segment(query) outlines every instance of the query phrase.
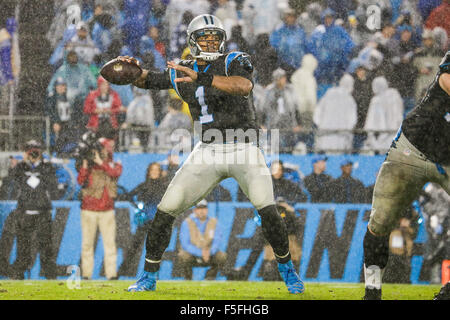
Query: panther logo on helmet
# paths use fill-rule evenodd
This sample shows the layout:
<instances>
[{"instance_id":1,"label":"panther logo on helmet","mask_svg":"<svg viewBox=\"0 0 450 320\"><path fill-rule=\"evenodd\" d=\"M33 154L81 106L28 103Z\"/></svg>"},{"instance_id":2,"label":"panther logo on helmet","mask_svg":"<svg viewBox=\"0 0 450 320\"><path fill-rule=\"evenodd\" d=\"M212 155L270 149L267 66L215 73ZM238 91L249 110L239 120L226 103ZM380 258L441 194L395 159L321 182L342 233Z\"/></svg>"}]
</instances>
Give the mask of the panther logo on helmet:
<instances>
[{"instance_id":1,"label":"panther logo on helmet","mask_svg":"<svg viewBox=\"0 0 450 320\"><path fill-rule=\"evenodd\" d=\"M202 59L206 61L212 61L223 55L225 50L226 32L220 19L212 15L206 14L197 17L192 20L187 29L187 42L190 50L193 57ZM198 38L209 34L219 35L219 47L217 52L204 52L198 43Z\"/></svg>"}]
</instances>

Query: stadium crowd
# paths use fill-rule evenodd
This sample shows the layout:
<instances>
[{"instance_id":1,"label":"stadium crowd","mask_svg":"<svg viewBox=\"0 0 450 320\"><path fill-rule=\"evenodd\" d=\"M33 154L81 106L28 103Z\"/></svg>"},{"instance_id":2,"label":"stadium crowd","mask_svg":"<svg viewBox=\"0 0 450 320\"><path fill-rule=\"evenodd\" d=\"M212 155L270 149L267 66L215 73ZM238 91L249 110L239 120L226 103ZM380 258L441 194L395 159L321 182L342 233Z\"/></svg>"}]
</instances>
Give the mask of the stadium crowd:
<instances>
[{"instance_id":1,"label":"stadium crowd","mask_svg":"<svg viewBox=\"0 0 450 320\"><path fill-rule=\"evenodd\" d=\"M223 20L228 37L227 46L229 51L244 51L251 55L255 70L253 94L257 113L262 129L281 129L281 152L369 152L382 153L388 149L393 132L397 130L404 116L420 99L437 69L438 63L448 46L449 24L443 17L449 12L450 1L396 0L300 1L209 0L173 1L165 0L69 0L55 2L53 22L45 36L51 46L52 54L48 61L53 73L46 92L47 100L45 108L31 112L50 116L52 129L51 150L64 153L85 129L98 130L117 139L121 130L122 150L147 150L150 132L166 132L165 140L159 142L160 146L175 144L170 134L177 127L189 128L189 109L185 103L176 117L171 99L178 99L175 92L144 91L130 86L108 85L99 75L99 70L104 63L120 55L135 56L146 69L163 70L169 60L189 59L189 51L186 44L186 28L191 18L202 13L211 13Z\"/></svg>"}]
</instances>

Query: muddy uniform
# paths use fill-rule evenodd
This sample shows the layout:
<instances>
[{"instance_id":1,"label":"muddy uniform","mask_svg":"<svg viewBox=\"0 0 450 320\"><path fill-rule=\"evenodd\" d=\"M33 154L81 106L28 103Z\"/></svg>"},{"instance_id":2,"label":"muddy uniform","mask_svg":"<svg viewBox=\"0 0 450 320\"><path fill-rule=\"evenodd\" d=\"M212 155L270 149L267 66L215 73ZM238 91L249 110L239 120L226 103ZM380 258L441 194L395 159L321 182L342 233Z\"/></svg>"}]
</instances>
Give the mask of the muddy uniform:
<instances>
[{"instance_id":1,"label":"muddy uniform","mask_svg":"<svg viewBox=\"0 0 450 320\"><path fill-rule=\"evenodd\" d=\"M158 207L162 211L175 216L185 211L202 199L222 180L231 177L235 178L244 192L252 203L258 209L274 204L273 187L270 173L261 151L258 147L256 135L235 135L237 131L244 132L250 129L253 133L257 133L256 117L251 94L247 97L229 94L211 87L205 87L195 82L191 83L177 83L173 81L178 77L183 77L183 73L170 69L162 73L149 73L146 83L147 89L167 89L174 88L182 99L188 103L193 120L200 122L202 132L201 139L172 180ZM209 74L224 76L240 76L252 81L253 68L249 56L241 52L233 52L222 56L206 65L202 66L197 65L196 61L180 61L181 65Z\"/></svg>"},{"instance_id":2,"label":"muddy uniform","mask_svg":"<svg viewBox=\"0 0 450 320\"><path fill-rule=\"evenodd\" d=\"M439 86L439 77L443 73L439 72L421 102L405 118L381 168L374 189L372 211L369 223L369 227L375 234L380 235L388 234L395 225L404 209L415 199L426 182L435 182L439 184L450 194L450 96Z\"/></svg>"}]
</instances>

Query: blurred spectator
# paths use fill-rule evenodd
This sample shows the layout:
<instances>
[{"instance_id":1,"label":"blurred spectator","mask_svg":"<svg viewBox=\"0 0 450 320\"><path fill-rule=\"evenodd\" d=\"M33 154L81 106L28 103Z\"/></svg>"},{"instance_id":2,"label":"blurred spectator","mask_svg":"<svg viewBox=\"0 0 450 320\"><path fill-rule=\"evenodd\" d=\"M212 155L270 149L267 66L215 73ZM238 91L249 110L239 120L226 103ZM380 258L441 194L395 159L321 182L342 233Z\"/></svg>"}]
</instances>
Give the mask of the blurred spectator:
<instances>
[{"instance_id":1,"label":"blurred spectator","mask_svg":"<svg viewBox=\"0 0 450 320\"><path fill-rule=\"evenodd\" d=\"M231 31L231 35L227 42L226 47L229 52L234 51L239 51L243 52L250 53L250 47L247 41L242 35L242 26L240 25L236 25L232 27Z\"/></svg>"},{"instance_id":2,"label":"blurred spectator","mask_svg":"<svg viewBox=\"0 0 450 320\"><path fill-rule=\"evenodd\" d=\"M92 40L93 40L97 48L102 52L106 52L111 44L112 40L114 36L114 32L115 22L112 14L105 10L101 4L96 4L94 11L94 16L88 21L87 21L89 29L91 33Z\"/></svg>"},{"instance_id":3,"label":"blurred spectator","mask_svg":"<svg viewBox=\"0 0 450 320\"><path fill-rule=\"evenodd\" d=\"M343 75L349 63L349 57L354 47L354 44L348 33L340 26L334 24L335 20L335 12L327 7L322 13L323 24L318 26L311 35L309 41L309 46L308 51L314 55L318 61L318 67L315 74L318 84L318 98L322 97L326 90L339 81Z\"/></svg>"},{"instance_id":4,"label":"blurred spectator","mask_svg":"<svg viewBox=\"0 0 450 320\"><path fill-rule=\"evenodd\" d=\"M178 253L178 258L183 271L184 278L187 280L192 280L192 266L210 266L205 277L206 280L214 280L226 261L227 256L225 252L221 251L219 247L222 239L222 234L217 219L209 216L207 202L206 200L201 200L195 207L192 212L182 223L180 229L180 241L181 247Z\"/></svg>"},{"instance_id":5,"label":"blurred spectator","mask_svg":"<svg viewBox=\"0 0 450 320\"><path fill-rule=\"evenodd\" d=\"M100 54L100 50L96 46L89 33L88 25L84 22L79 22L76 27L77 31L76 35L70 39L66 46L66 50L72 50L76 52L81 62L90 65L93 61L96 55Z\"/></svg>"},{"instance_id":6,"label":"blurred spectator","mask_svg":"<svg viewBox=\"0 0 450 320\"><path fill-rule=\"evenodd\" d=\"M370 102L373 96L372 86L373 76L373 72L369 71L362 63L358 63L355 70L353 75L355 80L354 84L354 88L352 94L357 106L357 119L355 129L363 129L365 124L369 107ZM353 140L353 152L358 152L362 147L364 142L367 137L367 133L355 133Z\"/></svg>"},{"instance_id":7,"label":"blurred spectator","mask_svg":"<svg viewBox=\"0 0 450 320\"><path fill-rule=\"evenodd\" d=\"M134 99L134 94L133 87L130 83L130 85L118 85L110 83L109 84L111 90L116 92L119 96L121 101L121 106L117 115L117 119L118 125L120 128L122 125L126 120L126 115L127 109L130 104Z\"/></svg>"},{"instance_id":8,"label":"blurred spectator","mask_svg":"<svg viewBox=\"0 0 450 320\"><path fill-rule=\"evenodd\" d=\"M139 54L142 58L147 52L151 52L153 56L154 62L154 63L153 67L159 69L159 72L160 71L164 70L166 66L166 62L164 57L163 56L160 51L157 50L155 45L155 41L151 35L150 34L151 30L154 30L155 27L150 27L149 30L148 34L145 35L141 37L139 44Z\"/></svg>"},{"instance_id":9,"label":"blurred spectator","mask_svg":"<svg viewBox=\"0 0 450 320\"><path fill-rule=\"evenodd\" d=\"M143 209L147 215L147 219L152 220L156 211L156 207L163 195L170 181L166 180L168 179L162 175L162 169L160 164L156 162L153 162L148 165L144 182L140 184L128 193L128 197L130 201L137 201L143 203Z\"/></svg>"},{"instance_id":10,"label":"blurred spectator","mask_svg":"<svg viewBox=\"0 0 450 320\"><path fill-rule=\"evenodd\" d=\"M50 117L50 121L51 129L54 135L54 140L52 146L51 151L60 154L65 152L65 147L69 144L75 144L80 136L83 127L86 123L83 111L84 98L80 96L75 97L72 101L68 100L67 95L67 86L66 81L62 78L57 78L54 85L55 89L54 95L47 97L45 107L45 115Z\"/></svg>"},{"instance_id":11,"label":"blurred spectator","mask_svg":"<svg viewBox=\"0 0 450 320\"><path fill-rule=\"evenodd\" d=\"M211 2L207 0L170 0L167 6L166 11L165 17L164 21L167 26L168 35L172 35L174 34L178 24L185 18L184 13L189 10L192 14L192 19L197 16L202 14L206 14L211 12ZM185 38L187 33L184 33ZM186 23L189 24L190 20Z\"/></svg>"},{"instance_id":12,"label":"blurred spectator","mask_svg":"<svg viewBox=\"0 0 450 320\"><path fill-rule=\"evenodd\" d=\"M102 238L104 250L104 266L106 278L109 280L117 279L117 272L116 225L114 209L114 201L117 195L117 181L122 173L122 165L118 162L114 162L113 158L114 146L114 141L104 138L100 138L99 142L102 146L101 152L95 150L93 159L82 159L82 165L78 172L77 182L82 186L81 193L82 197L81 204L82 253L81 254L81 261L82 277L88 279L92 277L94 262L94 249L97 230L99 228Z\"/></svg>"},{"instance_id":13,"label":"blurred spectator","mask_svg":"<svg viewBox=\"0 0 450 320\"><path fill-rule=\"evenodd\" d=\"M186 114L182 112L182 100L177 98L170 98L168 106L168 113L164 117L158 127L158 136L163 145L173 147L188 144L190 145L190 141L191 141L189 132L191 131L192 126L191 119Z\"/></svg>"},{"instance_id":14,"label":"blurred spectator","mask_svg":"<svg viewBox=\"0 0 450 320\"><path fill-rule=\"evenodd\" d=\"M425 22L429 16L432 11L442 3L442 0L419 0L417 4L417 8L422 18L422 21Z\"/></svg>"},{"instance_id":15,"label":"blurred spectator","mask_svg":"<svg viewBox=\"0 0 450 320\"><path fill-rule=\"evenodd\" d=\"M424 191L419 198L419 203L425 222L425 226L427 234L427 240L425 244L424 267L425 278L432 283L441 283L441 270L442 262L449 259L450 255L450 196L438 184L430 183L425 186Z\"/></svg>"},{"instance_id":16,"label":"blurred spectator","mask_svg":"<svg viewBox=\"0 0 450 320\"><path fill-rule=\"evenodd\" d=\"M386 77L391 84L395 80L395 74L393 70L395 62L396 64L398 59L400 49L398 40L394 38L395 33L395 29L394 25L390 23L383 24L381 32L375 32L373 39L377 44L377 50L381 52L383 56L383 60L377 73Z\"/></svg>"},{"instance_id":17,"label":"blurred spectator","mask_svg":"<svg viewBox=\"0 0 450 320\"><path fill-rule=\"evenodd\" d=\"M180 159L178 154L170 152L167 156L167 160L163 161L164 167L163 175L165 178L166 176L168 181L171 181L175 175L176 171L179 169L180 163Z\"/></svg>"},{"instance_id":18,"label":"blurred spectator","mask_svg":"<svg viewBox=\"0 0 450 320\"><path fill-rule=\"evenodd\" d=\"M293 203L302 202L307 202L307 197L303 192L298 184L284 177L284 169L282 161L273 161L270 168L271 170L274 192L275 198L281 197L287 202Z\"/></svg>"},{"instance_id":19,"label":"blurred spectator","mask_svg":"<svg viewBox=\"0 0 450 320\"><path fill-rule=\"evenodd\" d=\"M228 38L231 34L233 26L237 25L238 21L238 16L236 8L236 4L234 0L217 0L217 8L211 13L222 21L225 30Z\"/></svg>"},{"instance_id":20,"label":"blurred spectator","mask_svg":"<svg viewBox=\"0 0 450 320\"><path fill-rule=\"evenodd\" d=\"M189 9L182 14L181 20L176 26L173 31L173 33L169 33L170 37L170 51L168 55L170 60L176 59L180 59L181 56L184 50L187 46L186 37L187 32L187 28L189 24L194 18L193 14Z\"/></svg>"},{"instance_id":21,"label":"blurred spectator","mask_svg":"<svg viewBox=\"0 0 450 320\"><path fill-rule=\"evenodd\" d=\"M149 92L153 102L154 115L154 119L156 123L160 122L164 116L167 110L167 102L169 94L166 90L149 90ZM142 61L141 66L145 69L158 72L160 70L155 67L155 61L153 53L150 51L145 53L142 57ZM186 107L188 110L187 102ZM174 93L176 91L172 89Z\"/></svg>"},{"instance_id":22,"label":"blurred spectator","mask_svg":"<svg viewBox=\"0 0 450 320\"><path fill-rule=\"evenodd\" d=\"M448 18L450 15L450 0L442 0L442 4L434 9L433 10L430 14L425 22L425 28L433 30L436 27L442 27L446 32L448 37L450 37L450 19Z\"/></svg>"},{"instance_id":23,"label":"blurred spectator","mask_svg":"<svg viewBox=\"0 0 450 320\"><path fill-rule=\"evenodd\" d=\"M269 34L278 27L281 21L281 11L279 5L279 1L275 0L244 0L242 4L241 16L241 20L243 24L243 36L250 43L256 43L258 35L265 33Z\"/></svg>"},{"instance_id":24,"label":"blurred spectator","mask_svg":"<svg viewBox=\"0 0 450 320\"><path fill-rule=\"evenodd\" d=\"M259 115L261 119L261 123L265 129L270 130L276 129L280 130L279 134L280 140L280 151L285 152L291 152L298 140L297 134L301 129L299 122L299 116L296 97L294 95L294 90L292 86L288 81L286 71L280 68L279 68L273 72L273 81L266 89L266 91L261 109L262 114Z\"/></svg>"},{"instance_id":25,"label":"blurred spectator","mask_svg":"<svg viewBox=\"0 0 450 320\"><path fill-rule=\"evenodd\" d=\"M313 121L313 117L317 103L317 84L314 73L318 65L317 58L316 60L312 54L305 54L302 59L302 66L294 72L291 78L292 86L297 97L297 103L301 127L305 130L309 131L304 139L306 144L308 153L312 152L314 143L314 132L315 126Z\"/></svg>"},{"instance_id":26,"label":"blurred spectator","mask_svg":"<svg viewBox=\"0 0 450 320\"><path fill-rule=\"evenodd\" d=\"M272 73L277 69L278 63L278 56L276 50L270 45L268 33L262 33L257 36L255 43L252 49L253 62L256 72L256 79L257 83L264 87L268 86L272 81Z\"/></svg>"},{"instance_id":27,"label":"blurred spectator","mask_svg":"<svg viewBox=\"0 0 450 320\"><path fill-rule=\"evenodd\" d=\"M19 194L18 191L19 191L14 182L14 169L20 161L23 159L22 156L10 156L9 159L8 172L6 176L2 178L1 182L0 191L0 200L17 200Z\"/></svg>"},{"instance_id":28,"label":"blurred spectator","mask_svg":"<svg viewBox=\"0 0 450 320\"><path fill-rule=\"evenodd\" d=\"M270 34L270 45L276 49L280 65L286 72L289 80L294 71L300 67L303 57L307 52L307 39L304 31L296 22L297 17L293 9L284 10L283 17L283 24Z\"/></svg>"},{"instance_id":29,"label":"blurred spectator","mask_svg":"<svg viewBox=\"0 0 450 320\"><path fill-rule=\"evenodd\" d=\"M68 22L71 24L76 25L81 19L81 0L65 0L61 1L54 1L54 11L53 20L46 34L46 37L50 44L53 50L57 45L63 37L64 32L68 26ZM72 10L69 10L69 7L72 7ZM79 14L76 14L78 10Z\"/></svg>"},{"instance_id":30,"label":"blurred spectator","mask_svg":"<svg viewBox=\"0 0 450 320\"><path fill-rule=\"evenodd\" d=\"M408 284L411 283L411 259L413 254L414 240L417 235L419 227L418 221L419 217L418 213L410 207L403 215L400 219L395 229L390 233L389 242L389 259L384 271L383 281L387 283L404 283Z\"/></svg>"},{"instance_id":31,"label":"blurred spectator","mask_svg":"<svg viewBox=\"0 0 450 320\"><path fill-rule=\"evenodd\" d=\"M394 87L398 89L403 99L404 103L405 114L414 108L415 104L415 84L417 76L417 72L413 64L414 51L416 48L412 40L412 31L411 27L408 26L399 28L400 35L399 48L399 61L395 65L393 70L395 77L392 77L393 82L390 84Z\"/></svg>"},{"instance_id":32,"label":"blurred spectator","mask_svg":"<svg viewBox=\"0 0 450 320\"><path fill-rule=\"evenodd\" d=\"M389 88L386 78L382 77L376 77L372 83L372 90L374 94L373 98L371 99L364 128L366 130L370 130L376 132L369 132L364 149L375 150L379 153L387 151L391 144L395 131L397 131L403 121L404 107L402 99L397 89L393 88ZM392 132L379 133L375 131L390 131Z\"/></svg>"},{"instance_id":33,"label":"blurred spectator","mask_svg":"<svg viewBox=\"0 0 450 320\"><path fill-rule=\"evenodd\" d=\"M58 68L63 64L65 55L67 55L68 50L67 49L67 45L71 39L75 36L76 36L77 31L76 26L75 24L70 24L64 32L62 39L59 41L56 47L52 53L49 60L49 64L53 66L54 70Z\"/></svg>"},{"instance_id":34,"label":"blurred spectator","mask_svg":"<svg viewBox=\"0 0 450 320\"><path fill-rule=\"evenodd\" d=\"M353 168L353 162L349 160L343 160L340 165L341 171L342 172L341 176L336 179L331 183L331 187L333 191L333 202L340 203L364 203L365 198L366 194L364 185L360 180L355 178L351 176Z\"/></svg>"},{"instance_id":35,"label":"blurred spectator","mask_svg":"<svg viewBox=\"0 0 450 320\"><path fill-rule=\"evenodd\" d=\"M302 249L300 245L299 227L295 211L295 209L288 204L281 196L276 199L277 209L286 226L289 242L289 247L292 261L296 269L298 270L300 263L302 253ZM264 281L281 281L280 274L278 271L276 262L272 247L265 241L264 248L264 259L261 267Z\"/></svg>"},{"instance_id":36,"label":"blurred spectator","mask_svg":"<svg viewBox=\"0 0 450 320\"><path fill-rule=\"evenodd\" d=\"M336 14L336 18L344 20L346 20L349 12L353 12L357 7L357 1L351 0L326 0L326 4L328 8L332 9Z\"/></svg>"},{"instance_id":37,"label":"blurred spectator","mask_svg":"<svg viewBox=\"0 0 450 320\"><path fill-rule=\"evenodd\" d=\"M421 43L422 24L420 22L421 18L417 11L416 11L414 6L411 6L411 1L403 1L402 7L407 7L410 9L401 9L400 15L394 23L397 29L397 33L396 37L401 41L401 33L404 29L408 29L411 33L411 41L415 47L419 46Z\"/></svg>"},{"instance_id":38,"label":"blurred spectator","mask_svg":"<svg viewBox=\"0 0 450 320\"><path fill-rule=\"evenodd\" d=\"M87 97L84 104L84 113L89 116L89 119L86 128L98 133L102 136L111 139L115 139L117 136L117 132L119 128L117 117L120 111L122 103L118 93L111 89L108 82L101 76L98 79L98 86L97 90L91 91Z\"/></svg>"},{"instance_id":39,"label":"blurred spectator","mask_svg":"<svg viewBox=\"0 0 450 320\"><path fill-rule=\"evenodd\" d=\"M149 27L148 35L154 42L155 49L160 53L163 58L167 57L166 56L166 45L161 36L159 27L154 25Z\"/></svg>"},{"instance_id":40,"label":"blurred spectator","mask_svg":"<svg viewBox=\"0 0 450 320\"><path fill-rule=\"evenodd\" d=\"M433 32L431 30L425 29L422 35L422 39L423 43L421 47L416 50L412 63L415 68L417 75L415 90L415 97L416 101L420 101L424 95L429 85L432 81L438 71L438 67L443 55L442 51L440 49L436 43Z\"/></svg>"},{"instance_id":41,"label":"blurred spectator","mask_svg":"<svg viewBox=\"0 0 450 320\"><path fill-rule=\"evenodd\" d=\"M329 175L325 173L327 157L323 155L319 155L312 158L313 172L309 175L304 178L304 183L311 197L311 202L316 203L327 203L331 202L334 190L332 190L331 185L333 178Z\"/></svg>"},{"instance_id":42,"label":"blurred spectator","mask_svg":"<svg viewBox=\"0 0 450 320\"><path fill-rule=\"evenodd\" d=\"M307 5L306 10L299 15L298 21L299 25L303 28L308 37L310 36L317 26L321 24L321 13L323 10L323 8L318 0Z\"/></svg>"},{"instance_id":43,"label":"blurred spectator","mask_svg":"<svg viewBox=\"0 0 450 320\"><path fill-rule=\"evenodd\" d=\"M75 51L69 51L62 66L58 68L53 75L47 88L47 95L50 96L54 95L55 90L54 86L56 79L62 78L67 83L67 99L72 102L77 96L86 97L90 91L96 87L96 81L91 72L88 66L78 61L78 56Z\"/></svg>"},{"instance_id":44,"label":"blurred spectator","mask_svg":"<svg viewBox=\"0 0 450 320\"><path fill-rule=\"evenodd\" d=\"M131 140L133 144L134 138L135 136L138 140L140 145L144 150L144 152L147 152L148 148L150 134L154 126L154 111L153 102L151 97L148 91L140 88L134 87L135 98L133 100L127 108L126 119L127 128L131 129Z\"/></svg>"},{"instance_id":45,"label":"blurred spectator","mask_svg":"<svg viewBox=\"0 0 450 320\"><path fill-rule=\"evenodd\" d=\"M286 201L290 203L305 202L307 201L307 197L300 186L300 182L295 182L286 175L285 174L286 170L282 161L277 160L272 162L270 167L271 171L275 198L282 197ZM238 201L243 202L249 202L248 198L242 190L243 189L239 188L237 197Z\"/></svg>"},{"instance_id":46,"label":"blurred spectator","mask_svg":"<svg viewBox=\"0 0 450 320\"><path fill-rule=\"evenodd\" d=\"M123 22L121 27L124 38L124 44L128 46L133 54L136 55L139 51L139 44L141 37L145 35L148 31L148 23L150 16L150 1L144 0L123 0Z\"/></svg>"},{"instance_id":47,"label":"blurred spectator","mask_svg":"<svg viewBox=\"0 0 450 320\"><path fill-rule=\"evenodd\" d=\"M54 167L42 157L42 145L35 140L31 140L26 143L25 148L24 160L17 164L14 168L11 173L14 184L18 191L17 208L18 222L16 227L17 241L17 256L12 268L11 278L20 280L24 280L24 273L31 270L33 265L31 248L33 239L32 238L33 232L37 233L38 250L43 274L47 279L56 279L56 256L54 252L52 238L52 196L57 186L57 180Z\"/></svg>"},{"instance_id":48,"label":"blurred spectator","mask_svg":"<svg viewBox=\"0 0 450 320\"><path fill-rule=\"evenodd\" d=\"M148 165L146 172L145 181L137 186L126 195L128 201L132 202L139 208L134 217L137 228L129 247L125 254L123 261L119 269L118 274L128 276L128 274L124 274L124 270L128 270L136 261L136 260L141 258L134 253L141 252L145 242L147 233L156 212L156 206L160 201L170 181L164 175L160 164L156 162L153 162Z\"/></svg>"},{"instance_id":49,"label":"blurred spectator","mask_svg":"<svg viewBox=\"0 0 450 320\"><path fill-rule=\"evenodd\" d=\"M340 79L339 86L329 89L319 101L313 117L314 122L317 126L319 131L316 135L315 144L315 150L340 151L351 151L353 142L353 135L351 131L355 127L357 120L357 106L352 94L353 90L354 80L349 74L346 74ZM333 130L347 130L344 132L334 133L320 132L322 131ZM344 113L345 117L342 116Z\"/></svg>"},{"instance_id":50,"label":"blurred spectator","mask_svg":"<svg viewBox=\"0 0 450 320\"><path fill-rule=\"evenodd\" d=\"M445 30L441 27L435 27L433 30L433 34L437 45L443 52L447 52L445 51L448 50L448 36Z\"/></svg>"},{"instance_id":51,"label":"blurred spectator","mask_svg":"<svg viewBox=\"0 0 450 320\"><path fill-rule=\"evenodd\" d=\"M161 26L164 24L164 20L166 12L167 6L167 5L171 2L167 0L155 0L151 1L151 9L149 15L150 15L149 20L149 24L153 26ZM166 28L162 28L158 31L161 31L161 36L165 39L167 39L167 30L164 29Z\"/></svg>"}]
</instances>

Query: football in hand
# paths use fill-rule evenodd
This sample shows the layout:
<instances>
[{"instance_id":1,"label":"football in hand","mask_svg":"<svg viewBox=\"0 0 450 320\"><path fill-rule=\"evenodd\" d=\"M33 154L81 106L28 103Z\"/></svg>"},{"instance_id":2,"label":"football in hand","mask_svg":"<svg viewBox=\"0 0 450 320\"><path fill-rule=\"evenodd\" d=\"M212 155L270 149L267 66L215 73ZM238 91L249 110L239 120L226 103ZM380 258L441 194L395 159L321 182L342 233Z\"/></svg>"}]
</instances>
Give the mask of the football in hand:
<instances>
[{"instance_id":1,"label":"football in hand","mask_svg":"<svg viewBox=\"0 0 450 320\"><path fill-rule=\"evenodd\" d=\"M140 77L143 71L140 66L130 61L123 59L116 58L106 63L101 69L100 73L107 81L113 84L120 85L125 85L129 84L133 82Z\"/></svg>"}]
</instances>

